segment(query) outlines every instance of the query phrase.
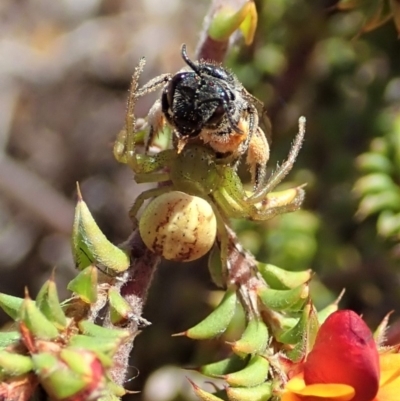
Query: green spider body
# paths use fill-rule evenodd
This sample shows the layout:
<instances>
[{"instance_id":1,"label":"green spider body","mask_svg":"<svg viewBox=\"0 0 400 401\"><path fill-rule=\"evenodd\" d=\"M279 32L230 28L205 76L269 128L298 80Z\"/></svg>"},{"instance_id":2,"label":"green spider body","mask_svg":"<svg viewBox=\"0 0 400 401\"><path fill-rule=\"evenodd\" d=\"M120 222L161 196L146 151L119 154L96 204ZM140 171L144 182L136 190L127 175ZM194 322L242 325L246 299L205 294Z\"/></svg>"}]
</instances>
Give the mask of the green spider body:
<instances>
[{"instance_id":1,"label":"green spider body","mask_svg":"<svg viewBox=\"0 0 400 401\"><path fill-rule=\"evenodd\" d=\"M135 219L140 208L145 200L152 197L168 191L179 191L204 198L212 203L216 212L227 218L243 218L251 220L265 220L283 212L293 207L286 197L299 198L299 189L290 190L276 193L272 192L267 194L261 202L255 202L248 196L236 171L229 165L219 164L213 151L201 145L187 145L179 155L174 149L165 150L155 155L135 154L130 164L134 169L136 183L155 182L164 183L159 187L153 190L146 191L137 198L130 212L132 219Z\"/></svg>"},{"instance_id":2,"label":"green spider body","mask_svg":"<svg viewBox=\"0 0 400 401\"><path fill-rule=\"evenodd\" d=\"M135 131L136 123L134 108L137 98L163 87L163 94L169 88L168 83L175 78L170 74L165 74L152 80L139 90L138 81L145 62L143 58L133 76L125 127L118 136L114 149L114 153L118 161L128 164L132 168L137 183L159 183L156 188L144 191L136 199L130 211L130 216L136 227L140 208L147 199L157 197L168 192L176 191L204 199L212 206L217 222L217 237L221 252L222 267L229 270L228 254L231 243L229 235L229 218L238 218L259 221L266 220L276 215L297 210L304 199L304 192L302 186L279 192L272 192L292 168L303 141L305 130L305 117L299 118L299 130L286 161L261 185L254 185L253 192L246 192L236 170L241 154L235 158L223 157L200 135L194 138L190 138L181 146L175 141L167 141L173 144L171 149L164 148L154 153L149 152L152 145L160 132L180 135L176 131L177 127L168 123L168 119L164 116L158 99L149 113L148 123L141 127L147 130L148 141L144 143L142 133ZM269 148L266 148L266 140L257 141L264 134L258 127L248 152L259 155L266 152L265 156L257 156L257 160L268 160ZM212 133L207 127L207 137L218 136L218 132ZM139 153L139 144L142 149L144 144L144 153ZM251 135L243 131L243 135ZM238 135L233 130L232 135ZM263 165L260 170L266 170ZM242 124L243 129L247 126Z\"/></svg>"},{"instance_id":3,"label":"green spider body","mask_svg":"<svg viewBox=\"0 0 400 401\"><path fill-rule=\"evenodd\" d=\"M198 146L188 146L178 155L175 150L171 149L163 151L158 154L151 156L147 156L141 155L139 163L143 163L143 177L139 172L136 176L136 182L146 182L148 177L145 176L152 170L164 169L168 171L169 179L174 189L200 196L206 196L214 192L220 184L222 178L218 167L215 162L215 157L212 151L204 147ZM138 172L142 170L138 165Z\"/></svg>"}]
</instances>

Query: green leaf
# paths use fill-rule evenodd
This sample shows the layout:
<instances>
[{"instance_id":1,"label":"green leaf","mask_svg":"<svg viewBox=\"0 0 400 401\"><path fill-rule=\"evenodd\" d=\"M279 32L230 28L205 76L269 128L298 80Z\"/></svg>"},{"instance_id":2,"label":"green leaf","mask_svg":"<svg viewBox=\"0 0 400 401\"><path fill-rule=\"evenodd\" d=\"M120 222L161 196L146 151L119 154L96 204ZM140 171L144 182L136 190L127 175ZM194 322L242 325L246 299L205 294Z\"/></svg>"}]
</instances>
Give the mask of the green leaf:
<instances>
[{"instance_id":1,"label":"green leaf","mask_svg":"<svg viewBox=\"0 0 400 401\"><path fill-rule=\"evenodd\" d=\"M128 253L114 245L105 237L96 223L81 195L80 191L78 186L78 200L75 212L75 216L73 228L72 241L72 245L73 253L76 264L79 269L83 269L92 264L103 270L109 270L116 273L124 272L130 266L130 258Z\"/></svg>"}]
</instances>

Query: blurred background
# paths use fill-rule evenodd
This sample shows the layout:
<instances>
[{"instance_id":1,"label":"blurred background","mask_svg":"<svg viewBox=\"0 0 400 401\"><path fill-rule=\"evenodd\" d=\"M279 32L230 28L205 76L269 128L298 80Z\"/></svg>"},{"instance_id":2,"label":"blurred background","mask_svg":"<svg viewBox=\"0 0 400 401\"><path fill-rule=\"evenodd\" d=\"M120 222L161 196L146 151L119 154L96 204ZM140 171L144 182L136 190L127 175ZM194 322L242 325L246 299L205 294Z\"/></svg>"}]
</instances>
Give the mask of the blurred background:
<instances>
[{"instance_id":1,"label":"blurred background","mask_svg":"<svg viewBox=\"0 0 400 401\"><path fill-rule=\"evenodd\" d=\"M371 327L375 327L388 311L394 310L393 323L400 314L399 268L400 198L398 186L400 175L400 41L392 20L373 31L359 34L371 11L385 1L372 0L370 9L337 10L335 0L258 0L259 23L254 43L246 48L240 41L225 61L248 90L264 102L273 123L271 168L285 158L297 129L299 115L307 116L306 140L296 165L284 185L307 183L307 196L303 210L260 224L239 221L233 223L244 245L261 260L291 270L311 268L316 272L312 293L319 309L331 302L346 288L341 306L362 313ZM113 140L124 123L125 107L131 75L141 56L146 56L147 63L142 78L144 82L161 73L177 71L183 64L180 55L181 43L187 43L189 55L193 55L209 1L159 0L1 0L0 5L0 292L21 296L26 286L33 297L55 267L59 293L67 297L66 284L76 273L71 255L70 240L77 180L85 199L102 230L116 244L128 238L131 225L126 212L142 188L134 183L132 171L114 160L112 153ZM222 343L235 333L228 333L218 342L197 342L170 336L195 324L210 311L217 295L208 274L206 259L184 265L162 264L154 281L145 311L145 318L154 323L135 340L130 389L145 390L132 398L158 401L188 398L185 377L191 374L173 366L193 366L219 359L225 350ZM137 116L145 116L155 98L150 95L141 100L136 110ZM0 325L6 324L7 316L0 315ZM242 170L243 180L248 179L247 171Z\"/></svg>"}]
</instances>

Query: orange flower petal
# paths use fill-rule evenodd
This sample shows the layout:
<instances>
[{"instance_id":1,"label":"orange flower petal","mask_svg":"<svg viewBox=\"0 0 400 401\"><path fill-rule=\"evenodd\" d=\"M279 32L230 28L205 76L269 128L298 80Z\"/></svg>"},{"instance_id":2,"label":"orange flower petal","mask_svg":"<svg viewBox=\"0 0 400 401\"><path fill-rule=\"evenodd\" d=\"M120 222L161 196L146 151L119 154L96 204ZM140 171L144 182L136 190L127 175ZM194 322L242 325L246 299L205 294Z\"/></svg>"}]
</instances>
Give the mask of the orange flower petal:
<instances>
[{"instance_id":1,"label":"orange flower petal","mask_svg":"<svg viewBox=\"0 0 400 401\"><path fill-rule=\"evenodd\" d=\"M303 401L297 395L291 392L286 392L282 394L280 400L283 401Z\"/></svg>"},{"instance_id":2,"label":"orange flower petal","mask_svg":"<svg viewBox=\"0 0 400 401\"><path fill-rule=\"evenodd\" d=\"M364 322L355 312L348 310L342 310L331 314L321 327L317 335L314 347L308 356L304 366L304 380L307 385L326 383L346 384L355 389L355 395L352 401L372 401L378 392L380 371L379 366L379 358L377 348L371 332Z\"/></svg>"},{"instance_id":3,"label":"orange flower petal","mask_svg":"<svg viewBox=\"0 0 400 401\"><path fill-rule=\"evenodd\" d=\"M350 386L342 384L320 384L306 385L300 374L290 380L285 387L286 392L282 397L281 401L297 401L308 400L315 397L322 401L347 401L352 400L355 394L355 390Z\"/></svg>"},{"instance_id":4,"label":"orange flower petal","mask_svg":"<svg viewBox=\"0 0 400 401\"><path fill-rule=\"evenodd\" d=\"M318 397L322 400L337 401L347 401L352 400L355 394L355 390L350 386L343 384L313 384L305 387L298 395L305 397Z\"/></svg>"}]
</instances>

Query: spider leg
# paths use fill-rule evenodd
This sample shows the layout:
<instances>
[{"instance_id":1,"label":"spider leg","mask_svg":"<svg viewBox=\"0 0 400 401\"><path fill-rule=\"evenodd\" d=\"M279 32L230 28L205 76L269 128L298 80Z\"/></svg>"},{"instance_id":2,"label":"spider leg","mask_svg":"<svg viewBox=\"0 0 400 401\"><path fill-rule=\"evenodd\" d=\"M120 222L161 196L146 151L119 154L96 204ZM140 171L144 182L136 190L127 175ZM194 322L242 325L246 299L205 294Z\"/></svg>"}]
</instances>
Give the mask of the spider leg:
<instances>
[{"instance_id":1,"label":"spider leg","mask_svg":"<svg viewBox=\"0 0 400 401\"><path fill-rule=\"evenodd\" d=\"M226 219L231 218L251 218L251 215L255 209L255 206L246 201L248 198L239 176L237 174L232 168L228 167L221 171L222 182L220 186L212 193L212 197L221 209Z\"/></svg>"},{"instance_id":2,"label":"spider leg","mask_svg":"<svg viewBox=\"0 0 400 401\"><path fill-rule=\"evenodd\" d=\"M125 125L118 135L114 147L114 155L119 162L124 163L128 163L130 158L133 156L135 147L135 127L136 121L134 111L137 97L136 95L139 83L138 83L140 75L144 68L145 62L145 58L141 58L138 65L133 73L127 105L127 111L125 117Z\"/></svg>"},{"instance_id":3,"label":"spider leg","mask_svg":"<svg viewBox=\"0 0 400 401\"><path fill-rule=\"evenodd\" d=\"M146 173L136 173L134 177L134 179L138 184L143 183L159 183L163 182L171 180L170 179L170 174L166 172L164 173L160 173L156 172L152 173L144 172Z\"/></svg>"},{"instance_id":4,"label":"spider leg","mask_svg":"<svg viewBox=\"0 0 400 401\"><path fill-rule=\"evenodd\" d=\"M250 93L244 88L243 87L241 92L244 98L250 103L254 105L257 105L260 109L264 110L265 108L264 103L256 97Z\"/></svg>"},{"instance_id":5,"label":"spider leg","mask_svg":"<svg viewBox=\"0 0 400 401\"><path fill-rule=\"evenodd\" d=\"M305 192L302 186L278 192L272 192L268 193L263 201L255 205L252 205L252 212L250 216L252 220L264 221L278 215L293 212L299 209L305 198Z\"/></svg>"},{"instance_id":6,"label":"spider leg","mask_svg":"<svg viewBox=\"0 0 400 401\"><path fill-rule=\"evenodd\" d=\"M172 74L163 74L149 81L149 82L139 89L139 79L140 75L143 71L145 63L145 58L141 58L139 64L135 69L132 79L130 89L127 105L127 110L125 120L125 125L118 135L114 148L114 155L119 162L128 163L133 156L134 158L136 141L135 134L136 119L134 113L134 109L138 98L154 91L158 89L166 83L171 78Z\"/></svg>"},{"instance_id":7,"label":"spider leg","mask_svg":"<svg viewBox=\"0 0 400 401\"><path fill-rule=\"evenodd\" d=\"M161 186L163 187L159 187L147 190L143 192L136 198L134 203L129 211L129 216L133 224L133 228L136 228L138 225L137 215L144 202L148 199L161 195L164 193L171 191L172 186Z\"/></svg>"},{"instance_id":8,"label":"spider leg","mask_svg":"<svg viewBox=\"0 0 400 401\"><path fill-rule=\"evenodd\" d=\"M162 112L162 108L160 100L157 100L151 108L148 114L148 120L150 128L146 139L145 148L145 152L147 153L152 145L155 137L158 134L165 124L165 118ZM159 76L151 80L137 91L136 97L140 97L157 90L163 86L172 78L172 74L167 73Z\"/></svg>"},{"instance_id":9,"label":"spider leg","mask_svg":"<svg viewBox=\"0 0 400 401\"><path fill-rule=\"evenodd\" d=\"M171 79L173 75L170 73L166 73L158 76L152 79L151 80L136 91L135 96L136 98L140 97L157 90L163 86Z\"/></svg>"},{"instance_id":10,"label":"spider leg","mask_svg":"<svg viewBox=\"0 0 400 401\"><path fill-rule=\"evenodd\" d=\"M300 206L304 198L304 191L302 186L285 190L278 192L273 192L267 193L263 199L256 203L249 202L250 198L245 191L238 175L232 169L224 169L224 173L223 181L218 189L213 192L212 196L221 209L224 214L228 218L244 218L254 220L268 220L276 215L297 210Z\"/></svg>"},{"instance_id":11,"label":"spider leg","mask_svg":"<svg viewBox=\"0 0 400 401\"><path fill-rule=\"evenodd\" d=\"M248 199L253 205L263 200L267 194L273 190L284 178L288 174L292 168L294 164L302 145L304 138L306 126L306 117L300 117L298 123L298 132L292 145L287 159L270 177L265 185L257 191L250 197Z\"/></svg>"},{"instance_id":12,"label":"spider leg","mask_svg":"<svg viewBox=\"0 0 400 401\"><path fill-rule=\"evenodd\" d=\"M265 134L268 139L270 138L271 130L271 122L267 114L267 111L263 102L243 88L242 90L242 94L245 99L251 104L253 104L258 111L259 118L265 129Z\"/></svg>"}]
</instances>

